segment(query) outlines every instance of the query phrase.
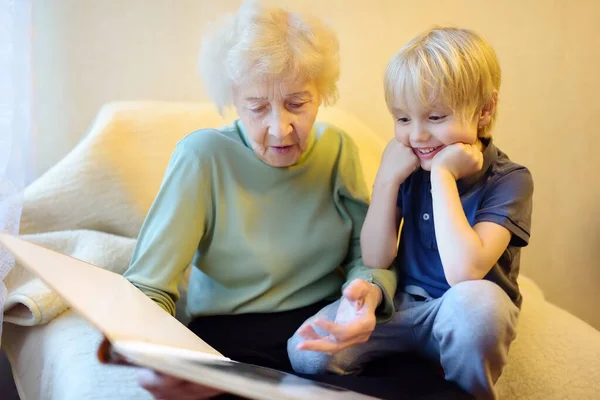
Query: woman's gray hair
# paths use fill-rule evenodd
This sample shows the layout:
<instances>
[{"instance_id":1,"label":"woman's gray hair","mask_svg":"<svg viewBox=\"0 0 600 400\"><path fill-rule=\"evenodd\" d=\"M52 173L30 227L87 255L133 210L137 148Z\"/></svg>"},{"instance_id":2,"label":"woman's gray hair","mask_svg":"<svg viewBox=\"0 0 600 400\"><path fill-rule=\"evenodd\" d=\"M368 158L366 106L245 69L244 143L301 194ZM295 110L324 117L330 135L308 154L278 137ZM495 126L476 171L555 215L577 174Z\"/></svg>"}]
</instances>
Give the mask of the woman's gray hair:
<instances>
[{"instance_id":1,"label":"woman's gray hair","mask_svg":"<svg viewBox=\"0 0 600 400\"><path fill-rule=\"evenodd\" d=\"M339 45L335 33L320 19L274 6L269 6L258 0L246 0L235 14L226 15L223 20L211 27L203 39L199 61L200 73L209 96L222 114L227 107L233 106L233 88L246 82L291 79L302 79L314 81L325 105L333 104L338 98L337 82L339 78Z\"/></svg>"}]
</instances>

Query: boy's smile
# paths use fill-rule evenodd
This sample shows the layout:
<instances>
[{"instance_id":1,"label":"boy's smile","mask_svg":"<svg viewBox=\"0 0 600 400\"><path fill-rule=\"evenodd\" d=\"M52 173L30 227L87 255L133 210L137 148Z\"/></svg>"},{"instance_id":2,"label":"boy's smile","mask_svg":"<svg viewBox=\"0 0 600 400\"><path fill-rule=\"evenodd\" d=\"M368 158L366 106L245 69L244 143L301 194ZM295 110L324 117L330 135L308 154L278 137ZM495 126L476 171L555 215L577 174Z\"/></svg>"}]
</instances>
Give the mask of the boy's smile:
<instances>
[{"instance_id":1,"label":"boy's smile","mask_svg":"<svg viewBox=\"0 0 600 400\"><path fill-rule=\"evenodd\" d=\"M444 145L439 145L441 146L429 147L413 147L413 151L417 157L418 157L423 160L432 159L439 151L443 149Z\"/></svg>"}]
</instances>

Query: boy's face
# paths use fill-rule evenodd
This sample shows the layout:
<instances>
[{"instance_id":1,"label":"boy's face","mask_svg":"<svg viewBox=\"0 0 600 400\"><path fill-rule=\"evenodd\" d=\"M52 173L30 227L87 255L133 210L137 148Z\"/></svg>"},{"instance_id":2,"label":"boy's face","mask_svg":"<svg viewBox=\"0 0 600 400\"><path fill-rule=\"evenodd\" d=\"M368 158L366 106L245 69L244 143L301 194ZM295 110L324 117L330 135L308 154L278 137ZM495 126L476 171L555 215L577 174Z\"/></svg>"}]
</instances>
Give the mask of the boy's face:
<instances>
[{"instance_id":1,"label":"boy's face","mask_svg":"<svg viewBox=\"0 0 600 400\"><path fill-rule=\"evenodd\" d=\"M395 105L392 110L395 123L395 138L406 146L411 148L420 161L421 168L427 171L431 171L432 160L444 147L455 143L476 144L478 140L478 126L480 122L480 118L474 118L470 121L463 121L449 108L440 104L435 104L430 107L425 107L419 104L411 104Z\"/></svg>"}]
</instances>

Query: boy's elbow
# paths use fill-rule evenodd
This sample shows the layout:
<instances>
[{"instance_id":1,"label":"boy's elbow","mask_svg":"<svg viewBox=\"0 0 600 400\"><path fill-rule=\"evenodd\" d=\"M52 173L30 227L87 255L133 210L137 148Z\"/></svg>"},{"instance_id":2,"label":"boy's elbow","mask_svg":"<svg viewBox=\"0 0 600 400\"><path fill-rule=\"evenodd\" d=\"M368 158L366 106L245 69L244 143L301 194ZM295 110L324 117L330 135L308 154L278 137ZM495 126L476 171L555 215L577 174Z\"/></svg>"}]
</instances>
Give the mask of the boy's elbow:
<instances>
[{"instance_id":1,"label":"boy's elbow","mask_svg":"<svg viewBox=\"0 0 600 400\"><path fill-rule=\"evenodd\" d=\"M461 264L463 265L449 266L448 268L444 268L445 273L445 277L448 283L451 287L465 281L481 280L485 277L485 273L482 273L480 269L475 265L465 264Z\"/></svg>"}]
</instances>

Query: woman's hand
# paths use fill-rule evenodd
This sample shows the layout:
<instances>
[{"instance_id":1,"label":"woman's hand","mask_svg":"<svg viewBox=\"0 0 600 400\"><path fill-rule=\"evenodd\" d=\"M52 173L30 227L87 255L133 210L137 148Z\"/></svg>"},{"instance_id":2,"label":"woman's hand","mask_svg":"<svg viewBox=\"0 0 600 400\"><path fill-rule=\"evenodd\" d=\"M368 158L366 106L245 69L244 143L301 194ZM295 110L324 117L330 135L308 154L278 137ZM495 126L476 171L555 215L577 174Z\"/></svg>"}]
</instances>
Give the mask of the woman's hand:
<instances>
[{"instance_id":1,"label":"woman's hand","mask_svg":"<svg viewBox=\"0 0 600 400\"><path fill-rule=\"evenodd\" d=\"M184 400L202 400L210 398L223 393L216 389L200 385L174 377L162 374L149 369L141 369L138 374L138 383L141 387L150 392L153 397L158 400L167 400L171 399Z\"/></svg>"},{"instance_id":2,"label":"woman's hand","mask_svg":"<svg viewBox=\"0 0 600 400\"><path fill-rule=\"evenodd\" d=\"M320 335L310 323L301 327L298 332L305 340L298 345L298 349L305 350L318 351L333 354L352 346L366 342L370 337L376 325L375 311L382 299L382 291L378 286L361 279L355 279L345 288L334 322L323 319L315 319L314 325L326 332L326 335Z\"/></svg>"}]
</instances>

